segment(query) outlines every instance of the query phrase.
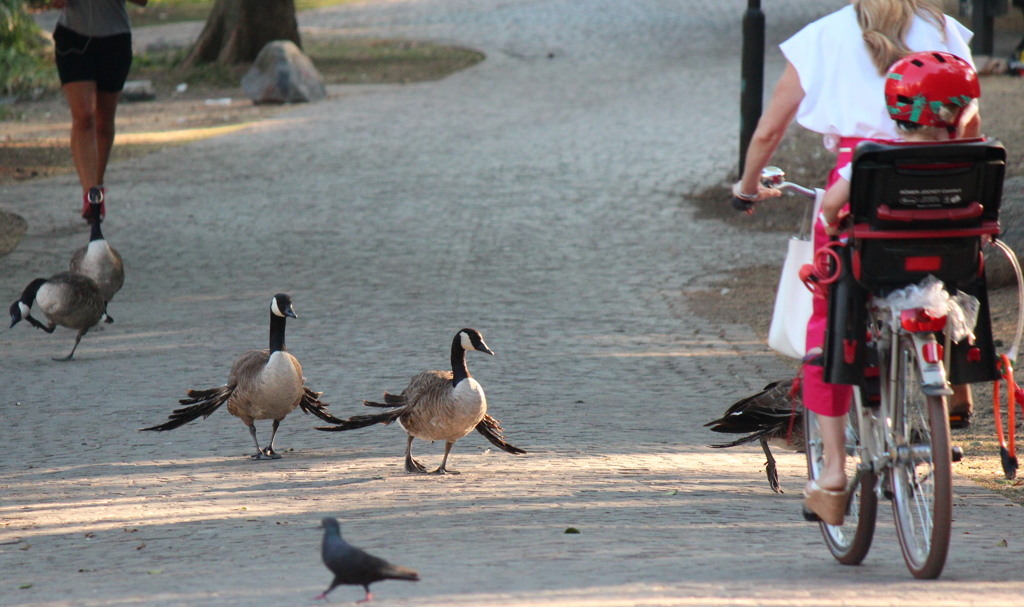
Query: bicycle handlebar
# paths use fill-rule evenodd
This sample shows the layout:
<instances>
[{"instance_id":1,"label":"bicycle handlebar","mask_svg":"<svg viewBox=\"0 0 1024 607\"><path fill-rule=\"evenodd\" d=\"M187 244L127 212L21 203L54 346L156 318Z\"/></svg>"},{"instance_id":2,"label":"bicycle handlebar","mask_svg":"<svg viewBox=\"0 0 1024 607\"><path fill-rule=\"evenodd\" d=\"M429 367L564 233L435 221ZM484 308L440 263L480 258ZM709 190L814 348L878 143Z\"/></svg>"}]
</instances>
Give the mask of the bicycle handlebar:
<instances>
[{"instance_id":1,"label":"bicycle handlebar","mask_svg":"<svg viewBox=\"0 0 1024 607\"><path fill-rule=\"evenodd\" d=\"M780 167L768 166L762 170L761 177L761 182L765 187L777 189L784 192L790 192L804 196L813 199L816 197L816 190L785 181L785 173ZM733 208L739 211L750 212L759 201L747 201L734 196L732 199L732 204Z\"/></svg>"}]
</instances>

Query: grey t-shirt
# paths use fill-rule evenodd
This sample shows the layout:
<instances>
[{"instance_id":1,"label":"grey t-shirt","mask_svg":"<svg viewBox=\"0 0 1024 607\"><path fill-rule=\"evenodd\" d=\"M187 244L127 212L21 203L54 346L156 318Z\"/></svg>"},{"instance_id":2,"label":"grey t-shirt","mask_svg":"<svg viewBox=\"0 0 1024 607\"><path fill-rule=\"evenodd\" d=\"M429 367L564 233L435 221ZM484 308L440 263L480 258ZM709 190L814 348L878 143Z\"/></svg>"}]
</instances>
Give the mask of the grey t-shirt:
<instances>
[{"instance_id":1,"label":"grey t-shirt","mask_svg":"<svg viewBox=\"0 0 1024 607\"><path fill-rule=\"evenodd\" d=\"M66 6L62 11L58 20L59 24L83 36L93 36L100 37L126 33L130 32L130 22L126 7L126 0L67 0Z\"/></svg>"}]
</instances>

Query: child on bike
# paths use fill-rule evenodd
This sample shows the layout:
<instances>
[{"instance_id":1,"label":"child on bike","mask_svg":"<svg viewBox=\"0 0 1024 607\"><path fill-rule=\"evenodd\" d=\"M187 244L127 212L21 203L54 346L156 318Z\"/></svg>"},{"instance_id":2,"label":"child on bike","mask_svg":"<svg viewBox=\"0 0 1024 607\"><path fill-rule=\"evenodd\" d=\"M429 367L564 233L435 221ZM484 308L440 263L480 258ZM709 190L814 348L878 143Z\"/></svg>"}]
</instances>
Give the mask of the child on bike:
<instances>
[{"instance_id":1,"label":"child on bike","mask_svg":"<svg viewBox=\"0 0 1024 607\"><path fill-rule=\"evenodd\" d=\"M977 129L977 100L981 94L976 72L968 62L952 54L943 52L915 52L894 63L886 76L885 97L888 110L905 142L935 142L961 138L970 124L973 131ZM835 480L845 478L845 417L819 416L825 462L819 478L828 477L830 486L836 486ZM839 179L827 190L823 199L820 220L829 235L837 235L844 230L850 193L851 163L839 170ZM811 480L805 492L805 506L829 524L841 524L847 501L847 491L830 490ZM971 397L968 385L954 386L954 394L951 400L951 419L955 427L965 427L957 424L953 414L958 414L965 423L969 417Z\"/></svg>"}]
</instances>

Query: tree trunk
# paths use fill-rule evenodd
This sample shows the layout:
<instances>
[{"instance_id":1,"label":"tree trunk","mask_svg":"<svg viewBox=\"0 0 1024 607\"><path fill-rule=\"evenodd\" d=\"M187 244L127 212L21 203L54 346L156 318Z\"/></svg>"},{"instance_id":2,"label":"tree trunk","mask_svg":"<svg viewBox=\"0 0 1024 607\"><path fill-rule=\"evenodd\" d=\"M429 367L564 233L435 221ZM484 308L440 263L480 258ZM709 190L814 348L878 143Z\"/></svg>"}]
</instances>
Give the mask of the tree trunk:
<instances>
[{"instance_id":1,"label":"tree trunk","mask_svg":"<svg viewBox=\"0 0 1024 607\"><path fill-rule=\"evenodd\" d=\"M229 65L252 62L266 43L277 40L290 40L301 48L294 0L216 0L206 21L204 28L185 61L184 68L191 68L197 65L216 62Z\"/></svg>"}]
</instances>

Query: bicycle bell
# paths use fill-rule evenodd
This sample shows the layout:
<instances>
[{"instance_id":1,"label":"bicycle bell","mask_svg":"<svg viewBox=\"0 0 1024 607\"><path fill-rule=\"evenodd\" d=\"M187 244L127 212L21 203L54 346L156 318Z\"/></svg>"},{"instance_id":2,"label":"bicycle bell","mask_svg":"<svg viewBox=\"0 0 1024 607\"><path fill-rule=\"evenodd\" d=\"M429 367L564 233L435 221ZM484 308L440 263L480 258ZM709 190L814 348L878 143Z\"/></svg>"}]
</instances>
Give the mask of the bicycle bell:
<instances>
[{"instance_id":1,"label":"bicycle bell","mask_svg":"<svg viewBox=\"0 0 1024 607\"><path fill-rule=\"evenodd\" d=\"M761 173L761 181L764 186L770 188L780 186L785 180L785 171L778 167L774 166L766 166Z\"/></svg>"}]
</instances>

